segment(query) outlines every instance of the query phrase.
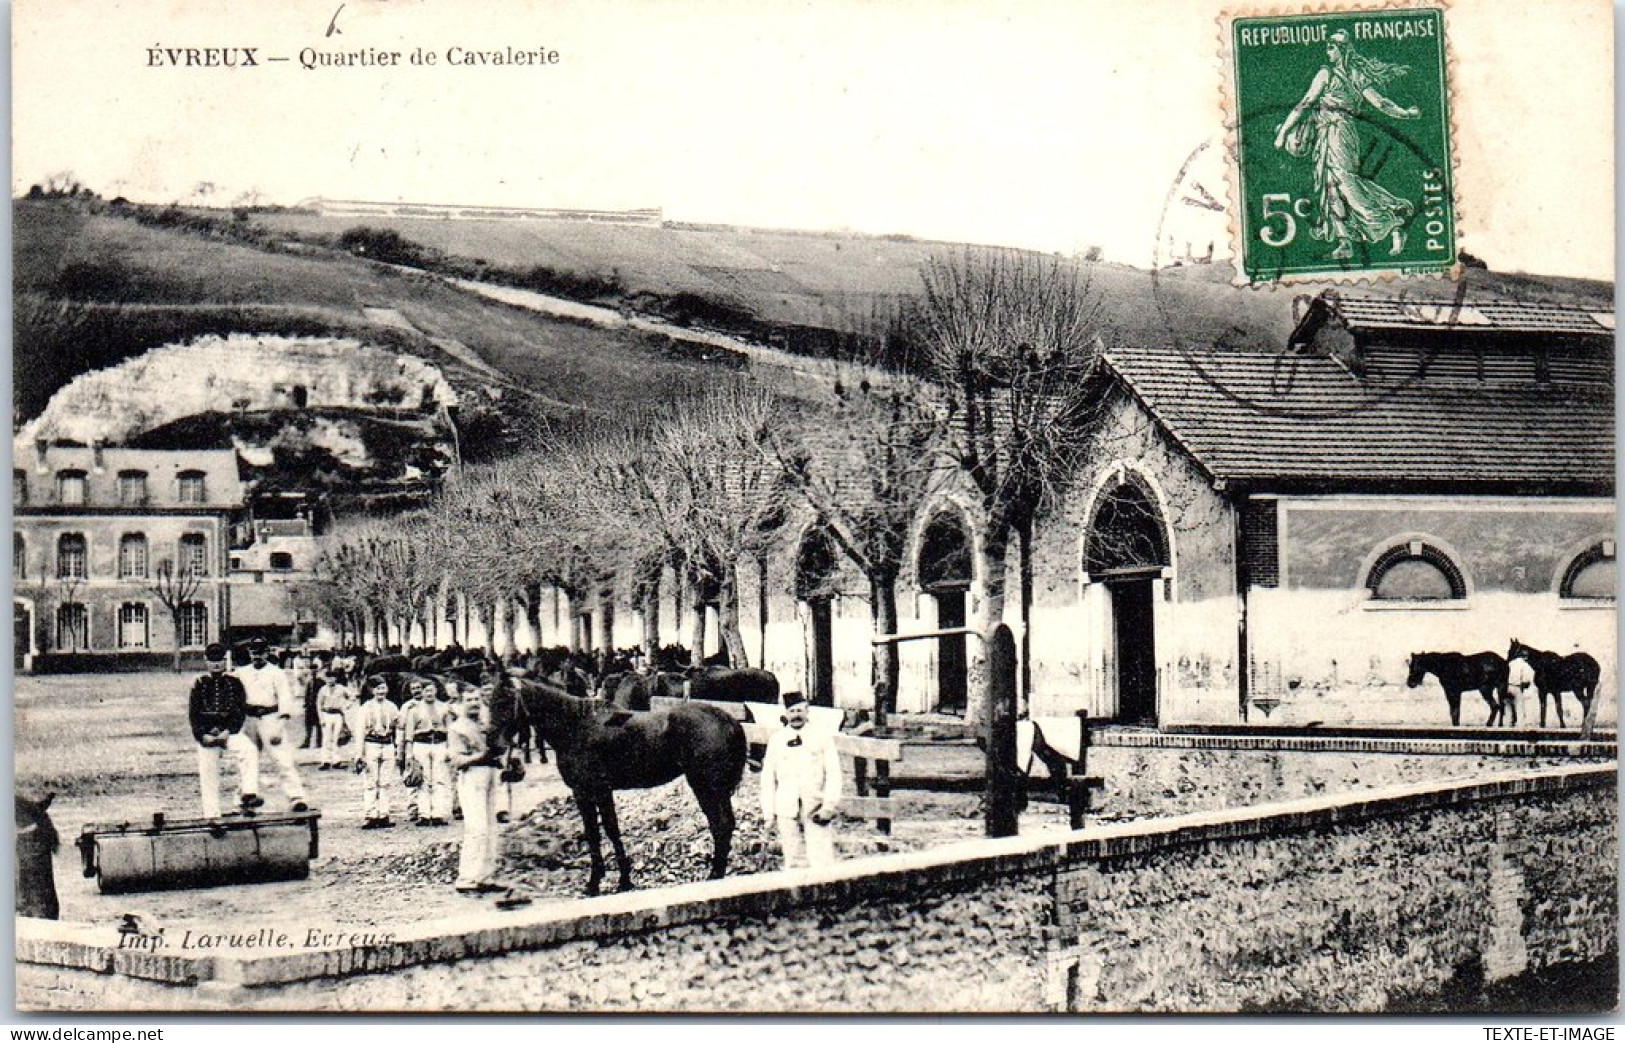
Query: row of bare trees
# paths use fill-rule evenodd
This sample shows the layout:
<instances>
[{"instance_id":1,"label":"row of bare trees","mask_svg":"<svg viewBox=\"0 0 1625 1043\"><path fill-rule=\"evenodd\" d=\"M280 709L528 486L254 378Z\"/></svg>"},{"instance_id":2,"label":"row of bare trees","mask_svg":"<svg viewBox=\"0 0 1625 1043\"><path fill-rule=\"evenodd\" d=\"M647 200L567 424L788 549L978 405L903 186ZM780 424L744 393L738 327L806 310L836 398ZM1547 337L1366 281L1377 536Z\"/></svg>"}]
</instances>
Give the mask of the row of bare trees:
<instances>
[{"instance_id":1,"label":"row of bare trees","mask_svg":"<svg viewBox=\"0 0 1625 1043\"><path fill-rule=\"evenodd\" d=\"M718 605L723 640L734 663L747 662L740 626L740 569L766 560L795 512L812 512L826 537L867 580L876 633L896 633L897 587L920 512L939 488L950 484L967 493L977 511L976 567L983 589L974 625L984 633L1005 616L1007 551L1017 544L1023 599L1029 598L1033 518L1066 487L1093 443L1099 399L1089 381L1101 348L1088 269L1071 262L1009 251L965 250L927 263L920 301L871 330L878 356L906 363L886 370L858 361L780 392L741 379L648 416L621 418L542 440L534 449L487 467L454 474L433 506L403 518L355 523L335 533L321 564L320 597L330 619L353 634L394 620L404 633L449 591L481 606L524 604L534 626L542 589L557 588L578 604L587 603L613 575L631 579L634 606L641 609L650 645L661 576L671 568L697 596ZM879 644L874 662L877 691L897 692L897 645ZM972 716L985 684L972 683Z\"/></svg>"}]
</instances>

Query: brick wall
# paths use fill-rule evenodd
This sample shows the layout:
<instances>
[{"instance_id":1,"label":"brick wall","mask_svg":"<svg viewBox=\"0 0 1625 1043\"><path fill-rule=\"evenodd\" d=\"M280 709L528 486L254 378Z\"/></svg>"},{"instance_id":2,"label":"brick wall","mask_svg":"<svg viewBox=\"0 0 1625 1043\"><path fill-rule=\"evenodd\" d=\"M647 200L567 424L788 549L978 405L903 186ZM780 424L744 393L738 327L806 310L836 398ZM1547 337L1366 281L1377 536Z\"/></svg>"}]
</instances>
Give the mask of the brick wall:
<instances>
[{"instance_id":1,"label":"brick wall","mask_svg":"<svg viewBox=\"0 0 1625 1043\"><path fill-rule=\"evenodd\" d=\"M17 1001L22 1009L242 1010L821 1011L1381 1011L1400 997L1424 996L1475 971L1489 977L1613 954L1616 944L1616 770L1612 764L1503 775L1100 828L1067 836L972 842L930 852L673 888L404 927L394 941L374 947L190 958L114 951L112 931L25 920L18 926Z\"/></svg>"}]
</instances>

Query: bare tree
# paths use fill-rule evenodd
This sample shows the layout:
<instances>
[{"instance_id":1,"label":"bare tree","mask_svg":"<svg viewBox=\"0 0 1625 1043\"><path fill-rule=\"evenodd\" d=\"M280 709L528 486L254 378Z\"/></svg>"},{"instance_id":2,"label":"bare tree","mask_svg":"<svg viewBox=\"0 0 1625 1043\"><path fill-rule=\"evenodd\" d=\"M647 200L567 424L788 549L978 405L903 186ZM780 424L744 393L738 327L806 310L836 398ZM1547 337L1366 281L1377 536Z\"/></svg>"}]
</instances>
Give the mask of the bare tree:
<instances>
[{"instance_id":1,"label":"bare tree","mask_svg":"<svg viewBox=\"0 0 1625 1043\"><path fill-rule=\"evenodd\" d=\"M172 670L177 673L181 671L182 628L182 614L187 605L194 601L206 578L188 562L177 565L173 559L167 557L158 561L152 571L147 588L169 612L174 640Z\"/></svg>"},{"instance_id":2,"label":"bare tree","mask_svg":"<svg viewBox=\"0 0 1625 1043\"><path fill-rule=\"evenodd\" d=\"M916 378L859 367L841 374L832 388L832 401L784 435L772 433L764 445L785 472L793 489L816 513L820 529L869 581L873 630L879 636L897 632L897 581L906 563L909 535L919 510L943 472L946 428L940 395ZM899 651L895 641L875 644L872 679L877 723L893 709L900 676Z\"/></svg>"},{"instance_id":3,"label":"bare tree","mask_svg":"<svg viewBox=\"0 0 1625 1043\"><path fill-rule=\"evenodd\" d=\"M955 436L958 467L979 500L983 537L976 543L983 594L975 627L985 635L1003 618L1006 600L1005 564L1012 535L1020 550L1021 603L1024 619L1031 600L1031 544L1035 515L1063 489L1087 455L1098 399L1090 381L1102 349L1096 326L1099 305L1087 271L1074 262L1013 251L969 249L930 260L922 272L925 294L909 325L925 369L945 393ZM984 650L977 648L967 716L978 722L986 715L987 664ZM1022 662L1030 662L1030 647L1024 638Z\"/></svg>"},{"instance_id":4,"label":"bare tree","mask_svg":"<svg viewBox=\"0 0 1625 1043\"><path fill-rule=\"evenodd\" d=\"M685 561L701 589L715 589L721 634L731 663L740 667L748 663L739 620L739 562L761 559L770 550L785 520L788 488L781 468L759 450L781 420L781 408L770 393L742 382L678 405L653 433L652 446L661 465L670 470L668 513L685 521L681 537ZM697 658L701 650L697 642L692 652Z\"/></svg>"}]
</instances>

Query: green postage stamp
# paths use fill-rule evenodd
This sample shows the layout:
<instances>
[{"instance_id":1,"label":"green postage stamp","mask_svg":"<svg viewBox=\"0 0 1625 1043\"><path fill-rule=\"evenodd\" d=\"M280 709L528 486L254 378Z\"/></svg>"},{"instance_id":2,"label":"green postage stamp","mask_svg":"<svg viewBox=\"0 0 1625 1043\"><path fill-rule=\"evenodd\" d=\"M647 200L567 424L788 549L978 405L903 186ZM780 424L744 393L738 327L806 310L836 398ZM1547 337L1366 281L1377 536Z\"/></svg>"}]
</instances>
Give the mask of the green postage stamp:
<instances>
[{"instance_id":1,"label":"green postage stamp","mask_svg":"<svg viewBox=\"0 0 1625 1043\"><path fill-rule=\"evenodd\" d=\"M1229 62L1229 111L1234 137L1233 225L1240 279L1254 283L1451 272L1458 264L1444 14L1437 8L1411 7L1233 18L1225 29Z\"/></svg>"}]
</instances>

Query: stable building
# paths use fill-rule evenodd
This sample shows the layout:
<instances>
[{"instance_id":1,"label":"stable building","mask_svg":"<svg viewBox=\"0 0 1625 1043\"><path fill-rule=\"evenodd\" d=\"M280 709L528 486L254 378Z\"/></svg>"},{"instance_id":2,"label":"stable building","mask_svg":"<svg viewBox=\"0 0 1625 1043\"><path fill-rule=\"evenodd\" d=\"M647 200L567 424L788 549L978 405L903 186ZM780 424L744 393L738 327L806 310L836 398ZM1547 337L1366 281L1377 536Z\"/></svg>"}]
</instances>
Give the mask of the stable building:
<instances>
[{"instance_id":1,"label":"stable building","mask_svg":"<svg viewBox=\"0 0 1625 1043\"><path fill-rule=\"evenodd\" d=\"M1407 689L1408 656L1417 651L1506 652L1512 638L1555 651L1587 650L1603 664L1606 721L1616 664L1612 316L1572 307L1512 302L1422 303L1327 294L1313 302L1281 352L1119 346L1106 351L1098 380L1100 429L1092 459L1057 509L1035 526L1030 601L1010 561L1005 615L1026 655L1024 699L1032 714L1073 713L1143 725L1449 725L1437 685ZM866 586L850 565L815 548L816 530L806 526L771 573L764 660L789 686L830 693L839 705L869 705L871 623ZM978 520L968 501L947 491L922 508L899 593L900 633L948 629L974 619L983 584L972 568ZM960 712L975 638L951 636L904 644L898 709Z\"/></svg>"}]
</instances>

